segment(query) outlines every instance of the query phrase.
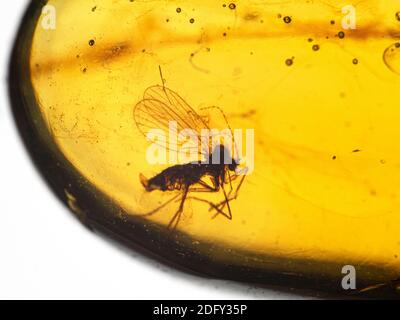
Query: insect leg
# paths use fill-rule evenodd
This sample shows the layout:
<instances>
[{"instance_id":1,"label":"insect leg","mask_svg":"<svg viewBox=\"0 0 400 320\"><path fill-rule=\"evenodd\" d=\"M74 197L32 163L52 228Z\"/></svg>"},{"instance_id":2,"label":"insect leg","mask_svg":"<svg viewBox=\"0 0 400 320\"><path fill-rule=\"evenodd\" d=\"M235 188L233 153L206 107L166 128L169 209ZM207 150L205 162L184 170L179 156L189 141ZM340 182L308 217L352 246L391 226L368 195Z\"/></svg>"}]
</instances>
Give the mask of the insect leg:
<instances>
[{"instance_id":1,"label":"insect leg","mask_svg":"<svg viewBox=\"0 0 400 320\"><path fill-rule=\"evenodd\" d=\"M213 186L211 186L202 180L199 180L197 183L201 185L204 188L192 188L188 191L193 192L215 192L219 191L219 187L213 181Z\"/></svg>"},{"instance_id":2,"label":"insect leg","mask_svg":"<svg viewBox=\"0 0 400 320\"><path fill-rule=\"evenodd\" d=\"M230 195L233 189L232 182L232 178L230 174L230 171L226 169L226 171L228 175L230 188L229 195Z\"/></svg>"},{"instance_id":3,"label":"insect leg","mask_svg":"<svg viewBox=\"0 0 400 320\"><path fill-rule=\"evenodd\" d=\"M189 197L186 199L198 200L196 201L203 202L209 204L211 208L215 210L220 214L224 216L228 219L230 219L228 214L227 214L217 207L215 204L208 200L196 197L192 196L194 197Z\"/></svg>"},{"instance_id":4,"label":"insect leg","mask_svg":"<svg viewBox=\"0 0 400 320\"><path fill-rule=\"evenodd\" d=\"M232 219L232 215L231 210L229 203L229 197L226 192L223 186L223 184L219 184L217 185L213 179L213 186L208 185L207 183L201 180L197 181L199 182L197 183L204 187L202 188L193 188L189 190L192 192L215 192L219 191L220 187L218 186L221 186L223 190L225 198L225 201L221 202L225 205L227 203L228 207L229 214L227 214L222 210L224 206L220 209L221 208L217 208L222 204L216 205L210 201L203 199L195 197L191 197L187 199L192 199L204 202L210 205L210 211L212 210L216 210L217 212L213 217L213 219L220 214L221 214L230 220ZM233 189L229 192L229 196L230 195Z\"/></svg>"},{"instance_id":5,"label":"insect leg","mask_svg":"<svg viewBox=\"0 0 400 320\"><path fill-rule=\"evenodd\" d=\"M160 206L149 212L141 215L139 215L144 217L146 216L150 216L154 214L166 206L170 203L177 199L177 198L181 196L181 194L178 194L176 195Z\"/></svg>"},{"instance_id":6,"label":"insect leg","mask_svg":"<svg viewBox=\"0 0 400 320\"><path fill-rule=\"evenodd\" d=\"M225 206L226 204L228 208L228 215L224 215L230 220L232 220L232 214L229 202L230 202L230 199L228 197L224 187L222 183L221 185L225 199L222 203L223 204L220 210L218 210L212 218L213 219L214 219L218 216ZM220 205L216 205L217 209L219 206Z\"/></svg>"},{"instance_id":7,"label":"insect leg","mask_svg":"<svg viewBox=\"0 0 400 320\"><path fill-rule=\"evenodd\" d=\"M243 184L244 180L246 176L247 175L243 175L243 176L240 181L238 187L237 186L234 196L229 200L233 200L237 198L238 194L238 193L240 189Z\"/></svg>"},{"instance_id":8,"label":"insect leg","mask_svg":"<svg viewBox=\"0 0 400 320\"><path fill-rule=\"evenodd\" d=\"M224 206L228 204L231 201L237 199L238 195L238 193L240 189L243 184L244 180L246 176L247 175L243 175L243 176L240 181L237 188L236 188L235 192L233 196L230 196L231 192L229 192L228 197L228 198L221 202L215 205L219 208L220 206L221 208L219 209L223 210ZM214 208L210 208L209 211L212 211L213 209Z\"/></svg>"},{"instance_id":9,"label":"insect leg","mask_svg":"<svg viewBox=\"0 0 400 320\"><path fill-rule=\"evenodd\" d=\"M177 226L179 222L184 208L184 204L186 200L189 189L187 186L185 186L182 197L180 205L177 211L171 220L168 225L168 229L176 229Z\"/></svg>"}]
</instances>

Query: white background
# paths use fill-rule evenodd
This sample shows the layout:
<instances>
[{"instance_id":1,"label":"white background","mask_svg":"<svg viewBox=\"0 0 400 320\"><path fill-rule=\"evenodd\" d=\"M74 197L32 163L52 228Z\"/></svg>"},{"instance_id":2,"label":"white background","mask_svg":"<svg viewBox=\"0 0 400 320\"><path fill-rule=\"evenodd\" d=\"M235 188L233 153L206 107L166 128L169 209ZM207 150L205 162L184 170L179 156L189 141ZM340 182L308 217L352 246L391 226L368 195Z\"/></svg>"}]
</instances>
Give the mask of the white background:
<instances>
[{"instance_id":1,"label":"white background","mask_svg":"<svg viewBox=\"0 0 400 320\"><path fill-rule=\"evenodd\" d=\"M80 225L52 194L32 165L28 155L19 137L11 115L7 91L7 73L10 51L19 23L28 1L21 0L5 1L1 0L0 5L0 42L2 46L0 53L1 88L0 97L0 283L0 299L250 299L259 298L268 299L295 298L297 296L226 281L205 279L193 276L174 270L133 252L124 250L88 231Z\"/></svg>"}]
</instances>

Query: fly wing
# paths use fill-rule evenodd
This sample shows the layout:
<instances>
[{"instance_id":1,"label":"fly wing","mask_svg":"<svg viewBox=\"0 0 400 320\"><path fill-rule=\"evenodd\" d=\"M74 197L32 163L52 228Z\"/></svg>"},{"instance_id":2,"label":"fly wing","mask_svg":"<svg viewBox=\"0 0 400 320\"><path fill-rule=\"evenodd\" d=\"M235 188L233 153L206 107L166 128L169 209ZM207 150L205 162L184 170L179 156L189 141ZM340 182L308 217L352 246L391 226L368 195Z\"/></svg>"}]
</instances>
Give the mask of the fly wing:
<instances>
[{"instance_id":1,"label":"fly wing","mask_svg":"<svg viewBox=\"0 0 400 320\"><path fill-rule=\"evenodd\" d=\"M177 145L166 145L169 150L181 152L190 151L190 149L194 149L198 150L200 154L205 155L210 151L201 147L201 129L209 129L207 120L199 115L188 103L175 92L163 86L156 85L148 88L145 92L142 100L134 107L134 118L139 131L146 136L151 129L162 129L166 133L179 135L182 130L188 129L193 130L197 137L198 143L190 143L191 140L187 141L178 141ZM171 122L173 122L177 125L171 127Z\"/></svg>"}]
</instances>

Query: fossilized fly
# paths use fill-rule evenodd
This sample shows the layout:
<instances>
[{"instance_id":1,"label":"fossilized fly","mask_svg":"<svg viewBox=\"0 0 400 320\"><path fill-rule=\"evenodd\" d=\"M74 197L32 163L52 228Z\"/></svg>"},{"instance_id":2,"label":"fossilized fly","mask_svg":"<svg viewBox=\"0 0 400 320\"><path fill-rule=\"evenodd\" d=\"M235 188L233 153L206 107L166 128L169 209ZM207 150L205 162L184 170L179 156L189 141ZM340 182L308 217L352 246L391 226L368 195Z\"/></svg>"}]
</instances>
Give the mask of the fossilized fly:
<instances>
[{"instance_id":1,"label":"fossilized fly","mask_svg":"<svg viewBox=\"0 0 400 320\"><path fill-rule=\"evenodd\" d=\"M178 192L173 197L158 207L140 216L151 216L173 202L180 202L179 206L168 225L168 229L175 229L181 218L186 200L191 199L209 204L209 211L215 211L214 218L220 214L231 220L232 216L230 201L236 199L246 174L238 175L239 161L223 143L211 147L209 146L199 148L204 161L199 160L183 164L178 164L171 166L149 179L140 173L140 181L147 193L157 190L163 192ZM134 109L134 119L137 127L142 134L146 136L148 131L155 128L169 130L168 122L172 121L176 122L179 131L189 128L199 134L199 141L201 140L200 133L205 129L211 130L209 126L209 120L205 117L198 114L179 94L165 86L165 81L160 70L162 85L152 86L146 89L142 100L137 103ZM224 197L222 201L217 203L192 195L192 193L209 192L215 193L222 191ZM226 117L222 110L217 107L208 107L219 111L231 133L232 140L233 134ZM233 183L235 179L239 180L237 187L233 188ZM168 150L176 151L175 147L167 146Z\"/></svg>"}]
</instances>

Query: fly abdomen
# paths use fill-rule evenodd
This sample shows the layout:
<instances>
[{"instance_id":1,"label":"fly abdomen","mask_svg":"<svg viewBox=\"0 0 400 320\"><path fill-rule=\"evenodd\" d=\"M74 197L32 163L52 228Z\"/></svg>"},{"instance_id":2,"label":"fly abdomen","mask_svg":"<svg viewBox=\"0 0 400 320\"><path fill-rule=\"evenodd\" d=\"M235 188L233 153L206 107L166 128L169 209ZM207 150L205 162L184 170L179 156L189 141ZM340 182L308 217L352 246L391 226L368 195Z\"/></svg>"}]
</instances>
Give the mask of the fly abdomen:
<instances>
[{"instance_id":1,"label":"fly abdomen","mask_svg":"<svg viewBox=\"0 0 400 320\"><path fill-rule=\"evenodd\" d=\"M181 190L188 187L193 184L197 183L204 174L206 170L204 166L199 164L194 164L191 163L183 165L176 165L168 168L164 170L160 173L153 177L148 180L144 175L140 174L140 180L145 189L150 192L154 190L166 191Z\"/></svg>"}]
</instances>

